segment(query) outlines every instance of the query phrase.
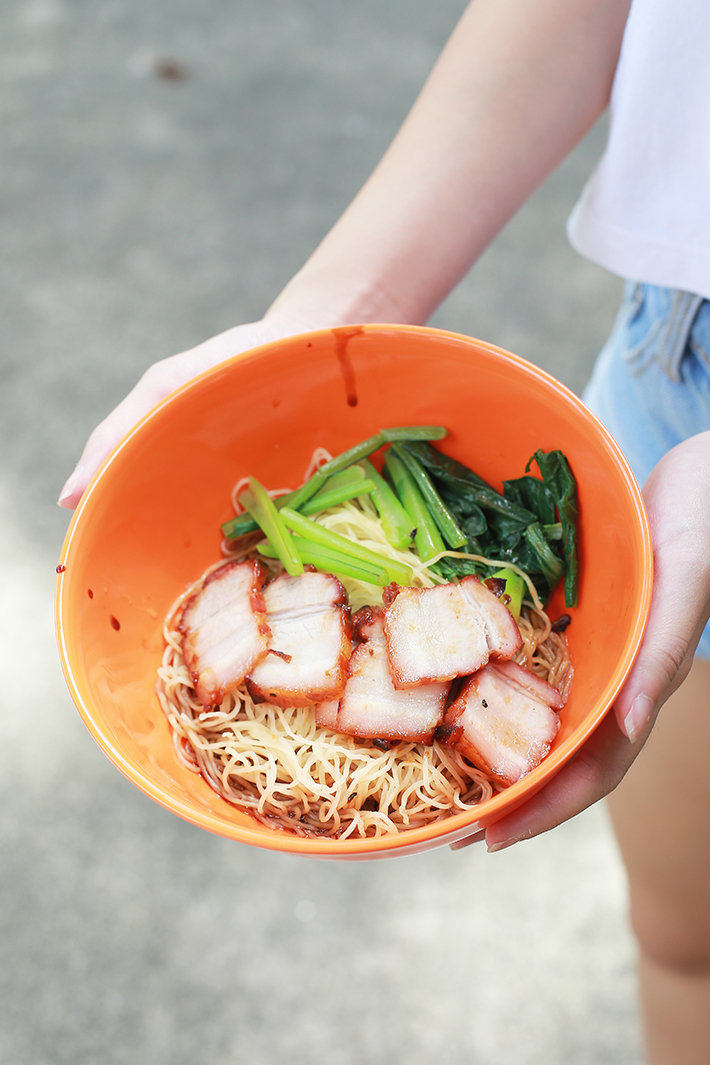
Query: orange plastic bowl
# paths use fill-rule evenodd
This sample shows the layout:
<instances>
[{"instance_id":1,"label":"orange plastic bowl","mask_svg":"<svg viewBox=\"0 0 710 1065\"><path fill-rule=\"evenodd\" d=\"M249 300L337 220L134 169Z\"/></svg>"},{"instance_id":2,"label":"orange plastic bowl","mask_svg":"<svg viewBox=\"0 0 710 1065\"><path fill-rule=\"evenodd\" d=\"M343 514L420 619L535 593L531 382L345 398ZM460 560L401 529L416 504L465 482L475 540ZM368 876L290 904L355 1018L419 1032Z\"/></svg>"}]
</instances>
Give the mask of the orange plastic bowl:
<instances>
[{"instance_id":1,"label":"orange plastic bowl","mask_svg":"<svg viewBox=\"0 0 710 1065\"><path fill-rule=\"evenodd\" d=\"M256 348L200 376L157 406L127 435L96 476L71 521L60 560L56 604L58 645L68 686L88 729L114 764L147 795L190 822L243 843L320 858L374 858L414 852L454 842L490 824L529 798L569 760L611 707L640 645L650 603L652 559L649 531L640 492L618 446L579 399L545 372L494 346L459 335L427 328L371 325L302 335ZM167 725L154 693L155 674L162 654L162 619L179 593L220 556L220 524L231 516L230 490L240 476L251 473L274 489L300 484L315 446L336 454L385 426L443 423L451 433L440 446L493 484L522 474L534 450L560 448L569 459L579 487L581 568L580 601L567 635L576 675L555 745L547 759L519 783L467 813L454 815L442 823L378 839L305 839L262 826L218 797L205 782L176 762Z\"/></svg>"}]
</instances>

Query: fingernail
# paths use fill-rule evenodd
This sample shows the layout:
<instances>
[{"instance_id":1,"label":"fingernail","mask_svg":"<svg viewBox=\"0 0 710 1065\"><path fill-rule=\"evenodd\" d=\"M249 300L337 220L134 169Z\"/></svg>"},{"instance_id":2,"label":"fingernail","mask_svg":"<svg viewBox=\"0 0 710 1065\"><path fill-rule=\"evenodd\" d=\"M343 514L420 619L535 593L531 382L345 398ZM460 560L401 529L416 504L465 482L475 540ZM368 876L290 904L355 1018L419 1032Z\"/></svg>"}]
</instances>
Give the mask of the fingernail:
<instances>
[{"instance_id":1,"label":"fingernail","mask_svg":"<svg viewBox=\"0 0 710 1065\"><path fill-rule=\"evenodd\" d=\"M631 743L635 743L648 722L653 708L653 701L646 694L639 694L633 701L630 709L624 720L624 730Z\"/></svg>"},{"instance_id":2,"label":"fingernail","mask_svg":"<svg viewBox=\"0 0 710 1065\"><path fill-rule=\"evenodd\" d=\"M504 850L510 847L526 838L524 835L519 837L512 837L508 839L487 845L487 849L488 853L492 853Z\"/></svg>"},{"instance_id":3,"label":"fingernail","mask_svg":"<svg viewBox=\"0 0 710 1065\"><path fill-rule=\"evenodd\" d=\"M73 493L76 489L83 470L82 466L79 464L66 482L60 493L57 503L60 507L66 507Z\"/></svg>"}]
</instances>

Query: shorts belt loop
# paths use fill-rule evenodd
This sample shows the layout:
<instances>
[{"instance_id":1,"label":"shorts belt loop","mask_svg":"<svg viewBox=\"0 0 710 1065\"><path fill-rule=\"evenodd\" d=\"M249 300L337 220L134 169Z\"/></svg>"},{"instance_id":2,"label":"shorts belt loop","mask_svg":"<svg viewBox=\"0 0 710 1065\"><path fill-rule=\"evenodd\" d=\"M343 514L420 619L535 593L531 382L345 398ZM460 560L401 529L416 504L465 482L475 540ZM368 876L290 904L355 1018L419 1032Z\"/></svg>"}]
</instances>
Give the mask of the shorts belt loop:
<instances>
[{"instance_id":1,"label":"shorts belt loop","mask_svg":"<svg viewBox=\"0 0 710 1065\"><path fill-rule=\"evenodd\" d=\"M672 380L680 381L681 377L681 363L694 321L703 302L703 297L681 291L676 291L663 329L658 338L658 360L660 365Z\"/></svg>"}]
</instances>

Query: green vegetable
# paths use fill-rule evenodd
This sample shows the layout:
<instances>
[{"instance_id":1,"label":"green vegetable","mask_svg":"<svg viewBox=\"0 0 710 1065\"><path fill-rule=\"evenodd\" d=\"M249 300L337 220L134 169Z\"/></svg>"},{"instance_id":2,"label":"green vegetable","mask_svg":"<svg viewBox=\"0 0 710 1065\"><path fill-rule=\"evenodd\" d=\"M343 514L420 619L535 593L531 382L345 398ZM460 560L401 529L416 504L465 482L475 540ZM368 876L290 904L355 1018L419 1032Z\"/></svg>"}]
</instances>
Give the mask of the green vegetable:
<instances>
[{"instance_id":1,"label":"green vegetable","mask_svg":"<svg viewBox=\"0 0 710 1065\"><path fill-rule=\"evenodd\" d=\"M376 487L375 483L370 479L365 478L364 472L360 466L356 465L347 468L341 472L330 477L319 491L301 506L300 513L305 516L316 514L359 496L373 493Z\"/></svg>"},{"instance_id":2,"label":"green vegetable","mask_svg":"<svg viewBox=\"0 0 710 1065\"><path fill-rule=\"evenodd\" d=\"M414 480L404 464L391 449L385 454L385 467L399 499L415 527L415 545L418 555L423 561L427 561L446 549L437 527L427 508L423 498Z\"/></svg>"},{"instance_id":3,"label":"green vegetable","mask_svg":"<svg viewBox=\"0 0 710 1065\"><path fill-rule=\"evenodd\" d=\"M399 584L406 585L410 584L413 578L413 571L408 565L388 558L328 529L309 518L303 516L289 507L284 507L279 516L290 530L311 542L336 551L345 556L360 559L385 569L389 577L388 583L393 581Z\"/></svg>"},{"instance_id":4,"label":"green vegetable","mask_svg":"<svg viewBox=\"0 0 710 1065\"><path fill-rule=\"evenodd\" d=\"M303 563L313 565L319 570L364 581L382 588L392 582L386 569L364 560L356 558L314 543L295 535L292 542ZM259 544L259 550L265 557L274 558L279 557L274 547L269 543Z\"/></svg>"},{"instance_id":5,"label":"green vegetable","mask_svg":"<svg viewBox=\"0 0 710 1065\"><path fill-rule=\"evenodd\" d=\"M454 550L465 546L467 542L466 534L462 530L451 512L442 500L425 469L412 454L402 447L393 444L392 449L395 454L404 464L417 486L443 538L448 546Z\"/></svg>"},{"instance_id":6,"label":"green vegetable","mask_svg":"<svg viewBox=\"0 0 710 1065\"><path fill-rule=\"evenodd\" d=\"M262 485L255 478L249 477L249 487L239 496L245 507L273 545L286 571L291 575L303 573L303 564L294 548L289 530L285 525L275 505Z\"/></svg>"},{"instance_id":7,"label":"green vegetable","mask_svg":"<svg viewBox=\"0 0 710 1065\"><path fill-rule=\"evenodd\" d=\"M448 432L438 425L386 428L325 463L301 488L266 504L252 488L241 495L248 512L221 526L225 537L234 538L269 523L274 532L268 535L288 571L302 562L288 534L300 514L314 514L349 499L369 493L381 519L387 541L400 550L414 545L420 558L427 562L447 549L512 563L527 573L544 601L563 577L566 607L576 606L578 594L577 517L576 485L567 460L560 451L536 451L527 464L525 476L505 481L500 493L469 468L434 448L429 441L443 438ZM496 568L466 559L443 557L433 567L448 581L474 572L482 577L496 575ZM406 585L412 578L411 569L369 551L368 560L374 567L385 567L390 580ZM344 557L365 559L364 550L341 536L337 545L329 544ZM392 444L385 453L384 478L367 457L386 444ZM311 544L322 534L296 529ZM303 516L303 520L330 536L337 536ZM536 462L541 476L532 476L529 471ZM282 511L289 511L289 523L278 519Z\"/></svg>"},{"instance_id":8,"label":"green vegetable","mask_svg":"<svg viewBox=\"0 0 710 1065\"><path fill-rule=\"evenodd\" d=\"M221 529L222 533L226 539L236 539L251 532L256 531L259 527L248 511L222 524Z\"/></svg>"},{"instance_id":9,"label":"green vegetable","mask_svg":"<svg viewBox=\"0 0 710 1065\"><path fill-rule=\"evenodd\" d=\"M563 574L565 579L565 601L567 606L577 605L578 566L576 548L576 486L567 461L560 451L536 452L527 465L537 461L543 479L529 475L503 482L503 494L495 490L470 469L424 442L414 441L401 445L425 468L438 492L467 538L467 553L514 563L530 576L543 600L547 599ZM494 575L493 569L485 570L467 560L444 558L436 565L440 573L450 579L476 571L482 576Z\"/></svg>"},{"instance_id":10,"label":"green vegetable","mask_svg":"<svg viewBox=\"0 0 710 1065\"><path fill-rule=\"evenodd\" d=\"M365 472L361 465L352 465L337 473L331 475L322 488L318 490L312 498L310 502L322 497L331 491L338 489L344 486L350 486L361 484L366 478Z\"/></svg>"},{"instance_id":11,"label":"green vegetable","mask_svg":"<svg viewBox=\"0 0 710 1065\"><path fill-rule=\"evenodd\" d=\"M578 597L578 562L576 525L578 513L576 483L566 458L558 449L548 453L538 450L529 461L526 471L534 460L537 464L545 484L554 500L562 528L562 551L566 563L565 584L565 603L567 607L577 606Z\"/></svg>"},{"instance_id":12,"label":"green vegetable","mask_svg":"<svg viewBox=\"0 0 710 1065\"><path fill-rule=\"evenodd\" d=\"M374 436L349 449L325 463L298 489L293 493L289 501L289 506L296 511L321 488L330 476L357 462L382 446L383 440L379 432Z\"/></svg>"},{"instance_id":13,"label":"green vegetable","mask_svg":"<svg viewBox=\"0 0 710 1065\"><path fill-rule=\"evenodd\" d=\"M296 511L320 489L328 477L354 464L367 457L391 439L406 440L418 440L439 439L448 434L444 427L415 427L398 427L381 430L373 436L345 451L322 465L303 486L295 491L290 498L288 505Z\"/></svg>"},{"instance_id":14,"label":"green vegetable","mask_svg":"<svg viewBox=\"0 0 710 1065\"><path fill-rule=\"evenodd\" d=\"M413 427L398 427L380 430L380 434L385 442L410 441L426 441L444 439L448 434L448 430L442 426L415 426Z\"/></svg>"},{"instance_id":15,"label":"green vegetable","mask_svg":"<svg viewBox=\"0 0 710 1065\"><path fill-rule=\"evenodd\" d=\"M308 514L316 513L362 494L368 494L374 491L374 485L366 483L364 471L358 466L351 466L339 473L329 477L318 491L302 505L301 512ZM255 530L259 527L248 512L222 524L221 530L226 539L234 539ZM289 492L272 500L278 510L287 505L291 505L296 492ZM349 491L357 486L358 490Z\"/></svg>"},{"instance_id":16,"label":"green vegetable","mask_svg":"<svg viewBox=\"0 0 710 1065\"><path fill-rule=\"evenodd\" d=\"M543 529L540 523L533 523L524 530L525 539L538 561L540 570L543 574L550 588L554 588L565 573L564 561L556 555L544 536Z\"/></svg>"},{"instance_id":17,"label":"green vegetable","mask_svg":"<svg viewBox=\"0 0 710 1065\"><path fill-rule=\"evenodd\" d=\"M360 463L369 480L375 484L375 489L372 495L372 500L378 512L386 539L394 547L405 551L412 546L415 531L413 523L391 487L367 458Z\"/></svg>"},{"instance_id":18,"label":"green vegetable","mask_svg":"<svg viewBox=\"0 0 710 1065\"><path fill-rule=\"evenodd\" d=\"M324 487L329 478L364 459L386 443L395 440L425 441L444 438L449 432L442 426L412 426L387 428L340 454L322 465L300 488L277 499L274 504L279 509L286 505L300 511L305 504ZM259 525L247 514L243 514L223 524L221 530L226 539L235 539L257 529Z\"/></svg>"},{"instance_id":19,"label":"green vegetable","mask_svg":"<svg viewBox=\"0 0 710 1065\"><path fill-rule=\"evenodd\" d=\"M496 569L493 575L494 579L501 579L505 581L505 586L501 598L505 597L509 600L505 603L516 621L519 619L525 587L525 582L522 576L518 573L508 568Z\"/></svg>"}]
</instances>

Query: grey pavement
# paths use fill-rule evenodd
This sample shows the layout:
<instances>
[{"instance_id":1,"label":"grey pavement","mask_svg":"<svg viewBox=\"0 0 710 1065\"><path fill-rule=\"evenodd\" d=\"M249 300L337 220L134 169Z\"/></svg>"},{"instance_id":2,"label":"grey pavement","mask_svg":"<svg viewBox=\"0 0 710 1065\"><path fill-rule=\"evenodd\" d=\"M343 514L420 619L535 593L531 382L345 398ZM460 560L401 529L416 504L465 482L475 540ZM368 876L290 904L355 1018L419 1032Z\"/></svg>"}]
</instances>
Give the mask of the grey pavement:
<instances>
[{"instance_id":1,"label":"grey pavement","mask_svg":"<svg viewBox=\"0 0 710 1065\"><path fill-rule=\"evenodd\" d=\"M62 683L51 630L54 568L69 517L53 503L91 428L121 398L148 364L240 321L257 318L358 189L396 129L464 5L456 0L6 0L0 6L0 558L0 626L4 666L0 720L0 1065L302 1065L423 1065L437 1060L453 1065L640 1065L641 1055L623 873L602 806L536 840L490 857L479 847L374 863L329 863L290 858L233 844L186 824L139 793L104 757L85 730ZM434 324L494 341L544 366L579 391L614 316L621 283L576 256L565 243L564 220L604 141L599 127L533 198L434 317Z\"/></svg>"}]
</instances>

